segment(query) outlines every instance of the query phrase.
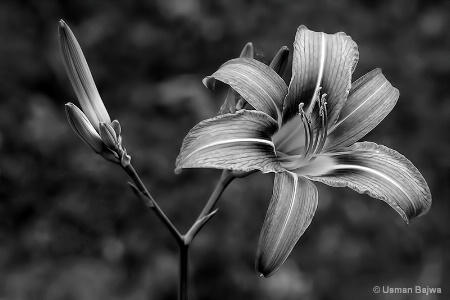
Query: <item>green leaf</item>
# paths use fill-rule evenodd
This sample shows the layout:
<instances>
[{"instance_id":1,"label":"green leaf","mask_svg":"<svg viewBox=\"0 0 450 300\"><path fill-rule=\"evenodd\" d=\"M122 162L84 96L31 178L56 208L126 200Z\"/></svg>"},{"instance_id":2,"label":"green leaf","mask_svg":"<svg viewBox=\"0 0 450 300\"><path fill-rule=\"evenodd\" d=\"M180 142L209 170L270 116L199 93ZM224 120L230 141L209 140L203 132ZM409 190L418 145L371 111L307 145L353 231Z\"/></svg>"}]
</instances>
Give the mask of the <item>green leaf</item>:
<instances>
[{"instance_id":1,"label":"green leaf","mask_svg":"<svg viewBox=\"0 0 450 300\"><path fill-rule=\"evenodd\" d=\"M318 181L334 187L348 187L360 193L365 193L374 198L382 200L389 204L393 209L397 211L406 222L415 217L423 215L429 210L432 201L430 191L426 181L414 165L402 155L395 151L384 146L369 142L357 143L350 147L342 148L343 153L334 155L327 167L322 169L322 174L308 177L312 180Z\"/></svg>"},{"instance_id":2,"label":"green leaf","mask_svg":"<svg viewBox=\"0 0 450 300\"><path fill-rule=\"evenodd\" d=\"M328 132L328 136L324 151L350 145L359 140L378 125L390 112L397 102L399 95L399 91L391 85L382 73L380 69L375 69L357 80L353 83L347 100L341 112L337 122Z\"/></svg>"},{"instance_id":3,"label":"green leaf","mask_svg":"<svg viewBox=\"0 0 450 300\"><path fill-rule=\"evenodd\" d=\"M282 170L277 160L273 143L271 137L278 127L276 121L264 113L256 111L241 110L234 114L226 114L200 122L188 133L184 140L178 157L176 161L176 173L183 168L208 168L229 169L239 171L246 171L259 170L263 172L276 172Z\"/></svg>"},{"instance_id":4,"label":"green leaf","mask_svg":"<svg viewBox=\"0 0 450 300\"><path fill-rule=\"evenodd\" d=\"M287 86L281 77L272 69L268 66L256 60L248 58L239 58L228 61L224 64L213 74L205 78L203 82L208 88L213 89L216 80L226 83L237 92L251 105L257 110L264 112L276 120L281 120L281 115L282 103L287 91Z\"/></svg>"},{"instance_id":5,"label":"green leaf","mask_svg":"<svg viewBox=\"0 0 450 300\"><path fill-rule=\"evenodd\" d=\"M297 31L294 43L292 74L288 95L283 106L283 123L285 123L298 113L298 105L303 102L306 108L308 108L319 91L328 95L326 96L328 116L328 124L333 125L336 121L340 111L344 104L350 89L351 80L351 76L358 60L358 52L356 43L348 36L344 33L337 33L332 35L321 32L314 32L309 30L304 26L300 26Z\"/></svg>"},{"instance_id":6,"label":"green leaf","mask_svg":"<svg viewBox=\"0 0 450 300\"><path fill-rule=\"evenodd\" d=\"M285 261L299 239L303 234L311 222L317 207L318 201L318 193L314 184L305 178L299 177L295 174L290 172L275 173L275 178L272 197L259 240L256 261L256 267L259 272L266 277L273 275L281 266Z\"/></svg>"}]
</instances>

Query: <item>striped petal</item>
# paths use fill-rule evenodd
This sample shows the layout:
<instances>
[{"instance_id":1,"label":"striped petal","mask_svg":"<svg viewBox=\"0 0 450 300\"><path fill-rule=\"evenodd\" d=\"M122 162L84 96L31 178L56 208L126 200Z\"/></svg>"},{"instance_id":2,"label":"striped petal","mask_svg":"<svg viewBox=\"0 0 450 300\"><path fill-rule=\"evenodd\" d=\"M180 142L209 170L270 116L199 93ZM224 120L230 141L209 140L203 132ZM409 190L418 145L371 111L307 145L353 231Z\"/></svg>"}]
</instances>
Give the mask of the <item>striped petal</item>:
<instances>
[{"instance_id":1,"label":"striped petal","mask_svg":"<svg viewBox=\"0 0 450 300\"><path fill-rule=\"evenodd\" d=\"M289 56L289 49L285 46L284 46L280 48L280 49L274 57L269 65L269 67L273 69L279 76L283 77L287 68Z\"/></svg>"},{"instance_id":2,"label":"striped petal","mask_svg":"<svg viewBox=\"0 0 450 300\"><path fill-rule=\"evenodd\" d=\"M260 170L264 173L271 172L279 172L283 170L277 160L273 143L271 137L278 128L277 122L263 112L242 110L234 114L226 114L200 122L188 133L184 140L178 157L176 161L176 167L175 172L177 173L183 168L198 168L202 167L209 168L228 169L242 171Z\"/></svg>"},{"instance_id":3,"label":"striped petal","mask_svg":"<svg viewBox=\"0 0 450 300\"><path fill-rule=\"evenodd\" d=\"M251 105L256 109L265 113L277 120L281 120L281 115L282 103L287 91L287 86L281 77L272 69L268 66L260 62L250 58L239 58L228 61L224 64L213 74L205 78L203 82L207 87L213 89L216 80L226 83L237 92Z\"/></svg>"},{"instance_id":4,"label":"striped petal","mask_svg":"<svg viewBox=\"0 0 450 300\"><path fill-rule=\"evenodd\" d=\"M318 202L318 193L314 183L305 178L299 177L295 174L290 172L275 173L275 178L272 197L259 240L256 261L256 267L259 272L266 277L273 275L281 266L287 258L291 251L310 223L314 215Z\"/></svg>"},{"instance_id":5,"label":"striped petal","mask_svg":"<svg viewBox=\"0 0 450 300\"><path fill-rule=\"evenodd\" d=\"M98 131L100 122L110 123L111 121L108 113L101 99L87 63L80 46L68 25L62 20L59 22L59 40L60 48L63 58L64 63L72 85L79 101L82 109L94 127Z\"/></svg>"},{"instance_id":6,"label":"striped petal","mask_svg":"<svg viewBox=\"0 0 450 300\"><path fill-rule=\"evenodd\" d=\"M395 151L384 146L369 142L361 142L347 148L342 149L348 153L337 154L331 158L327 157L327 166L316 162L319 170L319 166L322 174L309 177L310 179L321 182L334 187L348 187L360 193L365 193L374 198L382 200L389 204L393 209L397 211L406 222L415 217L425 214L429 209L431 205L431 194L428 186L424 178L414 165L402 155ZM322 160L326 157L318 157L318 161Z\"/></svg>"},{"instance_id":7,"label":"striped petal","mask_svg":"<svg viewBox=\"0 0 450 300\"><path fill-rule=\"evenodd\" d=\"M399 96L399 91L391 85L382 73L380 69L375 69L357 80L353 83L347 100L341 112L337 122L328 132L327 144L325 146L325 151L339 147L347 146L351 145L363 137L374 128L388 115L395 105Z\"/></svg>"},{"instance_id":8,"label":"striped petal","mask_svg":"<svg viewBox=\"0 0 450 300\"><path fill-rule=\"evenodd\" d=\"M235 113L237 109L236 106L236 100L241 97L230 87L227 94L226 98L222 106L220 107L219 114L231 113ZM249 41L244 47L239 57L242 58L246 57L249 58L254 58L254 51L253 44ZM241 103L240 108L244 107L245 103ZM246 101L245 100L241 100L242 98L238 100L242 101Z\"/></svg>"},{"instance_id":9,"label":"striped petal","mask_svg":"<svg viewBox=\"0 0 450 300\"><path fill-rule=\"evenodd\" d=\"M328 124L333 125L336 121L340 111L344 104L350 89L351 81L351 76L358 60L358 52L356 43L348 36L344 33L339 33L331 35L320 32L314 32L309 30L304 26L300 26L297 31L294 43L292 74L288 95L285 100L283 108L283 123L285 123L298 113L298 105L303 102L308 109L319 91L328 95L326 96L328 116Z\"/></svg>"}]
</instances>

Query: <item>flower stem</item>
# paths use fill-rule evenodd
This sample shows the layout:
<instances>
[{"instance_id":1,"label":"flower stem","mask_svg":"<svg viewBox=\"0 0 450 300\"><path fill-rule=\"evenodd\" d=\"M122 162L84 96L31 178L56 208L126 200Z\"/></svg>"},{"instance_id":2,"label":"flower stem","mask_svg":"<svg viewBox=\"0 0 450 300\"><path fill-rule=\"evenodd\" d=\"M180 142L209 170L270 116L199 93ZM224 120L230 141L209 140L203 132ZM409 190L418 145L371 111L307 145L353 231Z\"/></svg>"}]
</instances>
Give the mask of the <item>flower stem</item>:
<instances>
[{"instance_id":1,"label":"flower stem","mask_svg":"<svg viewBox=\"0 0 450 300\"><path fill-rule=\"evenodd\" d=\"M226 187L236 178L231 170L223 170L221 177L209 199L205 205L202 211L198 217L197 220L199 220L211 213L214 207L215 206Z\"/></svg>"},{"instance_id":2,"label":"flower stem","mask_svg":"<svg viewBox=\"0 0 450 300\"><path fill-rule=\"evenodd\" d=\"M168 217L164 213L161 209L148 191L135 170L133 166L130 164L123 167L124 169L136 185L136 187L150 200L151 204L149 205L171 233L179 245L184 244L184 238L175 227Z\"/></svg>"},{"instance_id":3,"label":"flower stem","mask_svg":"<svg viewBox=\"0 0 450 300\"><path fill-rule=\"evenodd\" d=\"M179 280L178 299L181 300L187 300L188 298L188 260L189 245L181 244L179 246Z\"/></svg>"},{"instance_id":4,"label":"flower stem","mask_svg":"<svg viewBox=\"0 0 450 300\"><path fill-rule=\"evenodd\" d=\"M203 226L211 217L214 213L213 210L224 190L237 176L232 171L224 170L218 183L210 197L198 217L196 221L188 231L186 235L181 235L169 219L160 208L146 188L132 165L129 164L123 167L135 184L137 188L143 195L141 198L145 201L147 206L151 207L171 233L177 242L179 249L179 281L178 300L188 300L188 267L189 263L188 258L189 247L193 239Z\"/></svg>"}]
</instances>

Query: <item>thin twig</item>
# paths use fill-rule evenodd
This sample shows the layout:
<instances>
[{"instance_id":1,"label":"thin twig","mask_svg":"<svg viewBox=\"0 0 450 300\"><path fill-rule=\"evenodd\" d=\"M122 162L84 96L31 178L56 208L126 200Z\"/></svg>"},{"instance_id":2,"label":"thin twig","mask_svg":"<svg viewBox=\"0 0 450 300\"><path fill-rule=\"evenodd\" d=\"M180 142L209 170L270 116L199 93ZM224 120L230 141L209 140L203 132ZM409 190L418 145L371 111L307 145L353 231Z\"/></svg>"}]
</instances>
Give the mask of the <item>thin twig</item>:
<instances>
[{"instance_id":1,"label":"thin twig","mask_svg":"<svg viewBox=\"0 0 450 300\"><path fill-rule=\"evenodd\" d=\"M141 192L151 201L152 205L151 207L156 214L172 234L175 239L179 245L184 244L184 236L182 236L173 224L161 209L148 191L135 170L133 166L130 164L123 168L134 182L139 190Z\"/></svg>"}]
</instances>

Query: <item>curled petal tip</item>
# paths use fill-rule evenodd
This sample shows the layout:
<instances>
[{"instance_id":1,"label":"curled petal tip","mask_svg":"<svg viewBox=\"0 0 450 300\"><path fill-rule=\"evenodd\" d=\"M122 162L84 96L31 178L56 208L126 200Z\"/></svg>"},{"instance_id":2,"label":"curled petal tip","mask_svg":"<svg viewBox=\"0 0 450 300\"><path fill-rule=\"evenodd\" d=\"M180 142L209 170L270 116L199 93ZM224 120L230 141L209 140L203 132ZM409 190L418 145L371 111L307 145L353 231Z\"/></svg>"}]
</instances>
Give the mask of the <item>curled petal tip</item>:
<instances>
[{"instance_id":1,"label":"curled petal tip","mask_svg":"<svg viewBox=\"0 0 450 300\"><path fill-rule=\"evenodd\" d=\"M215 90L215 79L209 76L205 77L202 81L202 82L204 85L204 86L213 91Z\"/></svg>"}]
</instances>

